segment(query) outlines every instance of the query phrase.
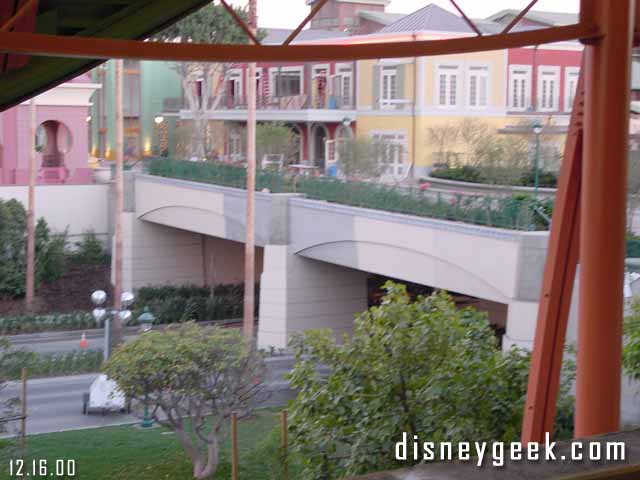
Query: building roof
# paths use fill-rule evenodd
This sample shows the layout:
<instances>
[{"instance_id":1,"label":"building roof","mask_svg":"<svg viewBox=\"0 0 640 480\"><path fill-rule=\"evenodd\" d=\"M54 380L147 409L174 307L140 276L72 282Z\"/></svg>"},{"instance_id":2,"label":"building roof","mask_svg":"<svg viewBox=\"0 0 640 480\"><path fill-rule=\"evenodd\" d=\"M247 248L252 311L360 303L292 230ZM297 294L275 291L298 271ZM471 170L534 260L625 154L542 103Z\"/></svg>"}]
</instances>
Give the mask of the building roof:
<instances>
[{"instance_id":1,"label":"building roof","mask_svg":"<svg viewBox=\"0 0 640 480\"><path fill-rule=\"evenodd\" d=\"M144 39L157 32L195 10L207 4L210 0L182 0L178 2L174 0L103 0L92 2L73 0L49 0L39 2L35 18L30 17L35 25L35 33L65 36L114 38L119 39ZM81 74L103 62L91 59L36 56L30 57L15 55L0 54L0 112ZM5 22L17 12L9 4L16 6L25 2L0 2L0 24ZM34 33L34 28L16 26L16 32ZM11 64L20 66L12 69Z\"/></svg>"},{"instance_id":2,"label":"building roof","mask_svg":"<svg viewBox=\"0 0 640 480\"><path fill-rule=\"evenodd\" d=\"M529 20L535 22L550 26L570 25L578 22L579 18L579 14L575 13L559 12L552 12L535 10L531 10L523 17ZM499 22L506 17L512 18L516 16L520 13L520 10L512 9L504 9L488 17L487 20Z\"/></svg>"},{"instance_id":3,"label":"building roof","mask_svg":"<svg viewBox=\"0 0 640 480\"><path fill-rule=\"evenodd\" d=\"M393 23L388 25L380 30L379 33L394 33L407 32L430 31L458 32L463 33L473 33L473 31L462 17L443 8L435 4L429 4L423 8L409 15L405 15ZM494 21L487 19L475 19L472 20L481 32L489 34L498 33L505 27ZM514 30L526 29L525 27L514 28Z\"/></svg>"},{"instance_id":4,"label":"building roof","mask_svg":"<svg viewBox=\"0 0 640 480\"><path fill-rule=\"evenodd\" d=\"M299 42L321 40L339 38L347 36L346 32L317 29L304 29L297 36L293 43ZM260 42L264 45L275 45L282 44L286 39L294 30L292 29L268 28L266 29L262 29L266 34L265 38Z\"/></svg>"},{"instance_id":5,"label":"building roof","mask_svg":"<svg viewBox=\"0 0 640 480\"><path fill-rule=\"evenodd\" d=\"M434 4L430 4L413 13L408 15L381 29L378 33L395 33L411 31L437 31L460 32L474 32L460 16L454 14Z\"/></svg>"},{"instance_id":6,"label":"building roof","mask_svg":"<svg viewBox=\"0 0 640 480\"><path fill-rule=\"evenodd\" d=\"M377 5L388 6L391 0L335 0L336 2L341 3L355 3L364 4ZM318 0L306 0L306 5L312 5Z\"/></svg>"},{"instance_id":7,"label":"building roof","mask_svg":"<svg viewBox=\"0 0 640 480\"><path fill-rule=\"evenodd\" d=\"M358 13L359 17L385 26L393 23L407 16L407 14L397 13L393 13L374 11L368 11L359 11Z\"/></svg>"}]
</instances>

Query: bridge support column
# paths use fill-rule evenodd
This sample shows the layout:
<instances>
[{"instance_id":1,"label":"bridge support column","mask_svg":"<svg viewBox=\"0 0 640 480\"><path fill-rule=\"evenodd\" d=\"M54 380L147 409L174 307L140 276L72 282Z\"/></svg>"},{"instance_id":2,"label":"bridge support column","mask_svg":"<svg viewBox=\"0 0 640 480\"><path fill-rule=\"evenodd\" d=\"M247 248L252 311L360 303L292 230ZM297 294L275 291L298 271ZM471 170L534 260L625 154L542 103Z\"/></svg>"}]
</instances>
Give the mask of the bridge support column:
<instances>
[{"instance_id":1,"label":"bridge support column","mask_svg":"<svg viewBox=\"0 0 640 480\"><path fill-rule=\"evenodd\" d=\"M264 269L261 280L258 343L259 348L286 348L292 334L310 329L331 328L338 335L352 332L354 316L367 309L367 274L359 271L297 256L289 246L266 245L264 252Z\"/></svg>"},{"instance_id":2,"label":"bridge support column","mask_svg":"<svg viewBox=\"0 0 640 480\"><path fill-rule=\"evenodd\" d=\"M151 285L202 285L204 281L202 235L137 219L134 213L124 212L123 217L123 290L129 290Z\"/></svg>"}]
</instances>

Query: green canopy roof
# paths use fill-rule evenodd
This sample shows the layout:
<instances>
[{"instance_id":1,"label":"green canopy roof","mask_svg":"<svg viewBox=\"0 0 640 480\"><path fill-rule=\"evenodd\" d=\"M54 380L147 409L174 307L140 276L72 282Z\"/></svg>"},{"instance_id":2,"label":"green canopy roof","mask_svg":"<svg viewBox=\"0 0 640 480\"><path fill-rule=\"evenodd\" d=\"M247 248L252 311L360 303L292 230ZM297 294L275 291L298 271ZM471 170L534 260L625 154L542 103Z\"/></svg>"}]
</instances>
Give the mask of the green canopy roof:
<instances>
[{"instance_id":1,"label":"green canopy roof","mask_svg":"<svg viewBox=\"0 0 640 480\"><path fill-rule=\"evenodd\" d=\"M173 23L182 17L208 3L211 0L39 0L38 5L35 33L70 36L111 38L118 39L143 39ZM90 59L43 57L29 57L26 65L12 69L10 65L21 62L7 61L9 56L0 53L0 112L76 76L98 65L101 61ZM18 0L4 0L0 14L0 26L27 2ZM28 31L23 28L16 24L16 30Z\"/></svg>"}]
</instances>

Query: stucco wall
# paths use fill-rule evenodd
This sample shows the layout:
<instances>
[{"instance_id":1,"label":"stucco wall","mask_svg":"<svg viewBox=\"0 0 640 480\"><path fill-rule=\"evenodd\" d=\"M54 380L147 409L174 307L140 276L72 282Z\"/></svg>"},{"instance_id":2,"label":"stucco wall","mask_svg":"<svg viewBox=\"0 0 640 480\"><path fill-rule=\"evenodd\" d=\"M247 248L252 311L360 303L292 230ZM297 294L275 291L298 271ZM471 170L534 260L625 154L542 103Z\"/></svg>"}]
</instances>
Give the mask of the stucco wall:
<instances>
[{"instance_id":1,"label":"stucco wall","mask_svg":"<svg viewBox=\"0 0 640 480\"><path fill-rule=\"evenodd\" d=\"M51 228L55 231L61 232L68 228L69 240L72 241L76 239L88 230L93 230L102 240L106 241L109 231L109 185L40 185L35 188L35 212L37 217L44 217ZM28 190L26 186L0 186L0 196L3 200L14 199L19 200L27 208Z\"/></svg>"}]
</instances>

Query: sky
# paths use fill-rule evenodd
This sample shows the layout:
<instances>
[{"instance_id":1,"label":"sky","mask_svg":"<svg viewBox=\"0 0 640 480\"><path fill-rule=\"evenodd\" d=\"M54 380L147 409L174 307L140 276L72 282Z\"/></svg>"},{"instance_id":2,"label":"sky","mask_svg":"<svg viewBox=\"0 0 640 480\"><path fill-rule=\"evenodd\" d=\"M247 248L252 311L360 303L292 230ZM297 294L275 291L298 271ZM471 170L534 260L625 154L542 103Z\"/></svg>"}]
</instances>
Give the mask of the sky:
<instances>
[{"instance_id":1,"label":"sky","mask_svg":"<svg viewBox=\"0 0 640 480\"><path fill-rule=\"evenodd\" d=\"M265 28L295 28L305 17L309 11L305 0L258 0L258 8L259 26ZM518 8L522 9L528 4L530 0L457 0L458 4L467 15L476 18L484 18L505 8ZM449 0L392 0L386 11L394 13L411 13L431 3L437 4L456 13ZM579 0L539 0L534 9L538 10L572 12L579 12ZM247 5L247 0L232 0L233 4L243 6Z\"/></svg>"}]
</instances>

